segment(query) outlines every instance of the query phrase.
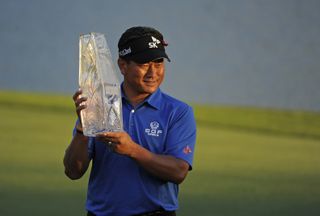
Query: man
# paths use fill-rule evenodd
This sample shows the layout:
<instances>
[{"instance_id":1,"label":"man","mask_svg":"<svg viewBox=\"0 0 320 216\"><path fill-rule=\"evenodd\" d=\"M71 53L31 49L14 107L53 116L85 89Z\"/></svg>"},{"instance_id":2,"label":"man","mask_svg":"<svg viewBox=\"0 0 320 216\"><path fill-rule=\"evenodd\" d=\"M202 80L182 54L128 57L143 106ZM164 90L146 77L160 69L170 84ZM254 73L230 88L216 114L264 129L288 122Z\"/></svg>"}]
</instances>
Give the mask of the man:
<instances>
[{"instance_id":1,"label":"man","mask_svg":"<svg viewBox=\"0 0 320 216\"><path fill-rule=\"evenodd\" d=\"M192 165L193 155L196 137L196 128L192 108L186 104L163 93L159 88L164 78L165 68L164 58L170 61L165 51L166 44L161 33L151 27L132 27L122 34L118 44L119 52L118 65L125 81L121 85L124 132L110 132L102 133L94 138L89 138L83 135L79 116L81 110L86 108L85 102L87 98L81 97L81 90L77 91L73 97L76 107L78 118L71 143L66 151L64 159L65 173L70 179L78 179L85 173L91 160L93 161L88 188L86 207L88 215L107 216L158 215L156 216L174 215L178 207L178 186L185 178Z\"/></svg>"}]
</instances>

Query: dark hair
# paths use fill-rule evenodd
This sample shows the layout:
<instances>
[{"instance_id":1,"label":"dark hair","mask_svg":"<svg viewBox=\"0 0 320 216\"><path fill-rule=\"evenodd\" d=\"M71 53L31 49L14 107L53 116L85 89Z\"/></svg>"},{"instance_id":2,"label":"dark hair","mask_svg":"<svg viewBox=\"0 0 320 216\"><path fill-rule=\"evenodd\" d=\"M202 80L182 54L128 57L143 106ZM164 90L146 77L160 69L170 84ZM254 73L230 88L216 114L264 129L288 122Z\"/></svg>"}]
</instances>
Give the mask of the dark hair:
<instances>
[{"instance_id":1,"label":"dark hair","mask_svg":"<svg viewBox=\"0 0 320 216\"><path fill-rule=\"evenodd\" d=\"M126 30L121 36L118 43L118 48L122 47L126 44L131 41L142 37L151 35L155 36L162 41L163 41L163 35L157 30L151 27L135 26L137 27L132 27Z\"/></svg>"}]
</instances>

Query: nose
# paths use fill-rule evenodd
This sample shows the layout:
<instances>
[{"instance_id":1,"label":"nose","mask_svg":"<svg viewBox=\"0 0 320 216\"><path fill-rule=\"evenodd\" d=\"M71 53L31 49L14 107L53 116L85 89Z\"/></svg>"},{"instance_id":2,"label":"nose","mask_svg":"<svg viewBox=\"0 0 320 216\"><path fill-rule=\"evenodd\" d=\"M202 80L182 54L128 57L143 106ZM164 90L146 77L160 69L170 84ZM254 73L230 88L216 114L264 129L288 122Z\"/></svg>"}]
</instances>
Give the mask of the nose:
<instances>
[{"instance_id":1,"label":"nose","mask_svg":"<svg viewBox=\"0 0 320 216\"><path fill-rule=\"evenodd\" d=\"M154 76L155 72L155 66L153 62L151 62L150 61L149 66L147 70L147 74L145 74L149 77L150 77Z\"/></svg>"}]
</instances>

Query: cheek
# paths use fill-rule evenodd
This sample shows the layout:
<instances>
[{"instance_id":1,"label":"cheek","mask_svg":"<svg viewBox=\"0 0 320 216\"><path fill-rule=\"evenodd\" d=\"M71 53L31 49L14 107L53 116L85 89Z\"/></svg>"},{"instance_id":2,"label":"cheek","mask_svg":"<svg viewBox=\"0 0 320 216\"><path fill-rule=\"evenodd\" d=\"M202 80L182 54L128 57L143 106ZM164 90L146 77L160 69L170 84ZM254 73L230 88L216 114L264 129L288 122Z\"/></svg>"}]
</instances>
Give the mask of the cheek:
<instances>
[{"instance_id":1,"label":"cheek","mask_svg":"<svg viewBox=\"0 0 320 216\"><path fill-rule=\"evenodd\" d=\"M160 71L159 71L158 75L161 81L162 82L165 76L165 74L164 69Z\"/></svg>"},{"instance_id":2,"label":"cheek","mask_svg":"<svg viewBox=\"0 0 320 216\"><path fill-rule=\"evenodd\" d=\"M129 80L133 81L138 82L143 79L143 75L140 73L136 71L130 71L132 72L128 73L126 78Z\"/></svg>"}]
</instances>

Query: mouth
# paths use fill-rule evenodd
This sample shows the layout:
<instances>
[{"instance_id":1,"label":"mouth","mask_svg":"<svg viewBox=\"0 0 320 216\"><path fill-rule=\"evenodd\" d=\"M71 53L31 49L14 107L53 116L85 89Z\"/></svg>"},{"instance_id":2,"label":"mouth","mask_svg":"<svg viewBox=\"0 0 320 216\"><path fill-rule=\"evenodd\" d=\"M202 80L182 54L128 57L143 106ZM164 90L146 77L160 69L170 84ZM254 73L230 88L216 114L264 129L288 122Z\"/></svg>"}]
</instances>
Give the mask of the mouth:
<instances>
[{"instance_id":1,"label":"mouth","mask_svg":"<svg viewBox=\"0 0 320 216\"><path fill-rule=\"evenodd\" d=\"M144 83L148 85L153 85L157 83L155 80L143 80Z\"/></svg>"},{"instance_id":2,"label":"mouth","mask_svg":"<svg viewBox=\"0 0 320 216\"><path fill-rule=\"evenodd\" d=\"M148 83L156 83L158 81L154 80L143 80L143 82Z\"/></svg>"}]
</instances>

